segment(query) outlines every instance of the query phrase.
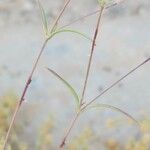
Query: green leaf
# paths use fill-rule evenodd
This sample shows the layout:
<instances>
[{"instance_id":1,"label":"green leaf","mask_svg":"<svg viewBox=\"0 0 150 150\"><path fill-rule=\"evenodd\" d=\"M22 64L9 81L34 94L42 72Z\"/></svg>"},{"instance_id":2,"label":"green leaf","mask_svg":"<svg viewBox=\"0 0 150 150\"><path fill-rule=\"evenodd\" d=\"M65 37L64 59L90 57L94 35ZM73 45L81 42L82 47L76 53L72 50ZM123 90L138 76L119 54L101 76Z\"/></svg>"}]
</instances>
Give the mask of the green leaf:
<instances>
[{"instance_id":1,"label":"green leaf","mask_svg":"<svg viewBox=\"0 0 150 150\"><path fill-rule=\"evenodd\" d=\"M129 114L122 110L114 106L107 104L96 104L98 105L90 106L90 108L107 108L118 112L124 115L129 118L133 121L140 126L139 122L133 117Z\"/></svg>"},{"instance_id":2,"label":"green leaf","mask_svg":"<svg viewBox=\"0 0 150 150\"><path fill-rule=\"evenodd\" d=\"M65 84L63 85L67 85L66 86L70 91L74 97L78 106L79 106L80 100L80 99L77 93L73 87L72 87L70 83L69 83L63 78L59 75L53 70L49 68L46 69L49 71L55 76L63 83Z\"/></svg>"},{"instance_id":3,"label":"green leaf","mask_svg":"<svg viewBox=\"0 0 150 150\"><path fill-rule=\"evenodd\" d=\"M65 32L69 32L72 33L77 34L91 41L92 43L92 39L83 33L80 32L76 30L68 29L61 29L63 30L58 30L54 32L50 35L48 39L49 39L56 35L57 34Z\"/></svg>"},{"instance_id":4,"label":"green leaf","mask_svg":"<svg viewBox=\"0 0 150 150\"><path fill-rule=\"evenodd\" d=\"M43 26L46 36L48 36L48 25L45 11L40 1L41 0L38 0L38 3L39 7L42 20Z\"/></svg>"}]
</instances>

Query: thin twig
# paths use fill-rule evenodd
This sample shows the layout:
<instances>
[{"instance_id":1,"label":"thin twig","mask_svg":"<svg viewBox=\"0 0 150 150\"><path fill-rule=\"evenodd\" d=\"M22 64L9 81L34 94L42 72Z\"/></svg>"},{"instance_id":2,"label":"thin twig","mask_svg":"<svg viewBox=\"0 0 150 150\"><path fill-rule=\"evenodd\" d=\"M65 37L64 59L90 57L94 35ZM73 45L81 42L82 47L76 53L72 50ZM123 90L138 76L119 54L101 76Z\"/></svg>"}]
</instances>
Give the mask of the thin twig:
<instances>
[{"instance_id":1,"label":"thin twig","mask_svg":"<svg viewBox=\"0 0 150 150\"><path fill-rule=\"evenodd\" d=\"M80 108L83 104L84 98L87 86L89 75L91 67L93 56L94 51L97 37L99 30L99 26L101 21L102 15L104 8L102 7L100 12L99 15L95 31L94 35L91 49L90 54L89 61L88 59L88 64L87 68L86 75L84 83L84 85L81 98L80 103Z\"/></svg>"},{"instance_id":2,"label":"thin twig","mask_svg":"<svg viewBox=\"0 0 150 150\"><path fill-rule=\"evenodd\" d=\"M80 114L80 110L76 115L72 122L71 123L71 124L67 131L65 136L62 141L60 145L60 149L63 149L64 145L65 147L66 141L68 137L76 122Z\"/></svg>"},{"instance_id":3,"label":"thin twig","mask_svg":"<svg viewBox=\"0 0 150 150\"><path fill-rule=\"evenodd\" d=\"M67 132L67 133L62 142L60 146L60 149L63 150L63 148L65 144L66 140L70 133L76 122L76 121L82 112L89 106L93 103L99 98L115 86L120 82L126 78L128 76L134 72L145 64L150 61L150 58L147 59L143 62L133 69L128 73L118 80L111 85L107 88L100 94L93 99L93 100L88 103L83 107L80 109L79 113L76 114L75 118L72 122L70 127Z\"/></svg>"},{"instance_id":4,"label":"thin twig","mask_svg":"<svg viewBox=\"0 0 150 150\"><path fill-rule=\"evenodd\" d=\"M66 8L70 2L72 0L66 0L66 1L61 11L60 12L60 13L54 22L54 24L52 26L51 32L53 32L53 31L57 25L59 20L63 14Z\"/></svg>"},{"instance_id":5,"label":"thin twig","mask_svg":"<svg viewBox=\"0 0 150 150\"><path fill-rule=\"evenodd\" d=\"M98 10L97 10L93 12L83 16L77 19L76 19L69 23L60 27L60 29L64 28L73 24L79 21L94 15L100 12L102 10L100 9ZM113 3L113 4L104 8L104 9L108 9L114 6L118 5L118 3Z\"/></svg>"},{"instance_id":6,"label":"thin twig","mask_svg":"<svg viewBox=\"0 0 150 150\"><path fill-rule=\"evenodd\" d=\"M82 110L83 110L93 103L99 98L102 96L114 87L123 80L138 69L148 62L150 61L150 58L147 59L143 62L130 71L125 75L115 82L106 88L102 93L97 96L83 107Z\"/></svg>"},{"instance_id":7,"label":"thin twig","mask_svg":"<svg viewBox=\"0 0 150 150\"><path fill-rule=\"evenodd\" d=\"M25 99L25 96L29 86L32 81L32 79L33 73L34 73L41 56L48 41L49 40L45 40L39 54L37 58L30 74L27 81L21 97L17 104L15 111L11 120L11 122L8 129L4 142L3 146L3 150L7 149L6 148L7 143L10 136L11 131L17 116L19 110L22 104Z\"/></svg>"},{"instance_id":8,"label":"thin twig","mask_svg":"<svg viewBox=\"0 0 150 150\"><path fill-rule=\"evenodd\" d=\"M82 97L80 103L80 108L78 112L77 114L76 112L76 115L72 122L71 122L69 127L60 145L60 150L63 150L63 148L65 145L66 141L72 130L77 120L80 115L80 114L82 111L82 103L84 96L87 84L89 73L92 60L94 50L97 37L99 29L99 27L102 15L103 9L102 7L101 10L99 14L97 23L96 28L94 35L91 49L91 53L88 63L87 72L85 81L84 86Z\"/></svg>"},{"instance_id":9,"label":"thin twig","mask_svg":"<svg viewBox=\"0 0 150 150\"><path fill-rule=\"evenodd\" d=\"M46 39L44 42L39 54L38 55L38 56L34 64L30 74L28 78L24 89L21 97L17 104L16 108L10 123L6 136L4 142L3 146L3 150L7 149L6 148L7 143L10 136L11 131L14 125L17 115L22 104L25 98L25 96L28 90L29 85L31 84L33 75L37 67L39 61L42 55L47 43L49 39ZM64 4L63 8L60 13L56 19L56 21L55 21L51 31L54 29L57 24L57 23L61 17L64 11L71 0L66 0L68 1Z\"/></svg>"}]
</instances>

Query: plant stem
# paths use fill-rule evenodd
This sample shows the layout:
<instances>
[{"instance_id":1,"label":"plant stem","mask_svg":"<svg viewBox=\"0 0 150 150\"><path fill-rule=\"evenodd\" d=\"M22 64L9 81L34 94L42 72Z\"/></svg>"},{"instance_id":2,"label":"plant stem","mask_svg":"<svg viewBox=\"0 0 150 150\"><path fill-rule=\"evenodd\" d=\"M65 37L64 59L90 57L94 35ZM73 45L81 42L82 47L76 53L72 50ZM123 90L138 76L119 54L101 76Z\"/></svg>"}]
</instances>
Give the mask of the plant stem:
<instances>
[{"instance_id":1,"label":"plant stem","mask_svg":"<svg viewBox=\"0 0 150 150\"><path fill-rule=\"evenodd\" d=\"M30 74L28 78L25 86L21 97L17 104L15 111L11 120L11 122L8 129L4 142L3 146L3 150L7 149L6 148L7 143L10 136L11 131L13 126L14 126L14 123L16 119L17 115L22 104L25 99L25 96L28 90L28 88L31 82L32 82L32 78L35 71L37 67L37 65L43 52L46 45L48 41L49 40L45 40L38 56L34 64Z\"/></svg>"},{"instance_id":2,"label":"plant stem","mask_svg":"<svg viewBox=\"0 0 150 150\"><path fill-rule=\"evenodd\" d=\"M8 129L5 139L4 138L3 150L7 149L6 148L7 143L10 136L11 131L14 125L17 115L22 104L24 100L26 94L28 90L29 85L31 84L33 75L37 67L38 63L40 59L47 44L47 43L50 39L51 38L47 38L44 42L37 58L34 64L30 74L25 85L25 88L24 89L21 97L17 104L15 111L12 118L9 126ZM52 28L51 32L52 30L53 32L53 30L57 24L59 20L64 12L67 6L71 0L67 0L63 7L63 8L56 19L56 20L53 25Z\"/></svg>"},{"instance_id":3,"label":"plant stem","mask_svg":"<svg viewBox=\"0 0 150 150\"><path fill-rule=\"evenodd\" d=\"M114 87L123 80L138 69L144 65L148 62L150 61L150 58L146 59L145 61L141 63L130 71L125 75L115 82L109 86L101 93L88 103L81 109L83 110L93 103L99 98L102 96Z\"/></svg>"},{"instance_id":4,"label":"plant stem","mask_svg":"<svg viewBox=\"0 0 150 150\"><path fill-rule=\"evenodd\" d=\"M98 19L94 35L91 49L90 57L88 63L87 71L85 79L84 86L82 94L82 98L81 99L80 104L79 108L80 106L78 113L76 113L76 114L72 122L71 122L69 127L61 143L59 148L61 149L59 150L63 150L64 147L67 139L71 132L76 122L82 111L82 106L85 93L87 85L88 78L91 66L93 54L94 50L97 37L99 29L100 22L102 17L102 15L104 8L102 7L98 17Z\"/></svg>"},{"instance_id":5,"label":"plant stem","mask_svg":"<svg viewBox=\"0 0 150 150\"><path fill-rule=\"evenodd\" d=\"M66 8L70 2L72 0L66 0L66 1L61 11L60 12L60 13L54 22L53 27L52 25L51 33L52 33L57 25L59 20L63 14Z\"/></svg>"},{"instance_id":6,"label":"plant stem","mask_svg":"<svg viewBox=\"0 0 150 150\"><path fill-rule=\"evenodd\" d=\"M1 149L5 150L6 148L7 142L9 138L10 134L11 131L15 121L17 115L20 107L21 106L21 102L19 100L18 102L14 113L10 124L8 129L7 134L4 141L3 146L3 148Z\"/></svg>"},{"instance_id":7,"label":"plant stem","mask_svg":"<svg viewBox=\"0 0 150 150\"><path fill-rule=\"evenodd\" d=\"M77 19L76 19L71 22L60 27L60 29L62 29L75 23L79 21L94 15L100 12L102 10L100 9L98 10L97 10L88 14L81 17ZM112 7L117 5L119 3L114 3L110 5L105 7L104 9L108 9Z\"/></svg>"},{"instance_id":8,"label":"plant stem","mask_svg":"<svg viewBox=\"0 0 150 150\"><path fill-rule=\"evenodd\" d=\"M60 145L60 150L64 148L63 147L65 146L66 141L68 137L76 122L81 112L80 110L78 113L77 112L73 120L72 121L70 126L67 131L65 136L64 137Z\"/></svg>"},{"instance_id":9,"label":"plant stem","mask_svg":"<svg viewBox=\"0 0 150 150\"><path fill-rule=\"evenodd\" d=\"M86 70L86 75L84 83L84 85L81 98L80 103L80 108L83 104L84 98L87 86L89 75L91 67L93 56L93 55L95 48L96 41L99 30L99 26L101 21L102 15L104 8L105 7L101 7L101 11L100 11L96 27L94 35L91 49L90 56L88 61L87 72Z\"/></svg>"}]
</instances>

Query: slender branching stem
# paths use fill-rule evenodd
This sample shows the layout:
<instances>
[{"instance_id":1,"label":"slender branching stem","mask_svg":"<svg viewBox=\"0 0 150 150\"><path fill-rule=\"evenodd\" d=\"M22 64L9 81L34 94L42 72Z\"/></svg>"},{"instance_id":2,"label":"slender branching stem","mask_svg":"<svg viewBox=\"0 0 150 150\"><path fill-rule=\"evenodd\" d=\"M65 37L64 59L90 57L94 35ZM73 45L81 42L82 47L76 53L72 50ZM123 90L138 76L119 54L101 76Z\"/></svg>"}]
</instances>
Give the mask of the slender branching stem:
<instances>
[{"instance_id":1,"label":"slender branching stem","mask_svg":"<svg viewBox=\"0 0 150 150\"><path fill-rule=\"evenodd\" d=\"M7 145L8 140L10 136L11 131L14 125L17 115L22 104L25 99L25 96L28 90L29 85L31 84L33 75L36 69L40 59L47 44L47 43L50 39L51 38L47 38L44 42L42 48L41 48L37 58L36 59L35 63L34 64L30 74L28 78L23 91L20 99L17 104L16 108L10 123L8 129L5 139L4 138L3 150L5 150ZM55 21L52 27L51 31L53 31L53 30L57 24L59 20L63 14L67 6L71 0L67 0L58 16Z\"/></svg>"},{"instance_id":2,"label":"slender branching stem","mask_svg":"<svg viewBox=\"0 0 150 150\"><path fill-rule=\"evenodd\" d=\"M93 103L99 98L109 91L119 83L129 76L131 74L144 65L148 62L150 61L150 58L147 59L134 68L125 75L115 82L109 86L102 92L98 95L92 100L84 106L83 106L82 110L84 110L85 109Z\"/></svg>"},{"instance_id":3,"label":"slender branching stem","mask_svg":"<svg viewBox=\"0 0 150 150\"><path fill-rule=\"evenodd\" d=\"M65 136L64 137L60 146L60 150L63 150L63 148L65 145L67 139L69 135L75 124L81 113L83 113L86 108L92 104L99 98L114 87L119 83L129 76L131 74L144 65L148 62L150 61L150 58L147 59L143 62L130 71L125 75L118 80L112 84L102 92L102 93L97 96L92 100L84 106L80 108L79 112L77 113L75 117L71 123L71 124L68 130L67 131Z\"/></svg>"},{"instance_id":4,"label":"slender branching stem","mask_svg":"<svg viewBox=\"0 0 150 150\"><path fill-rule=\"evenodd\" d=\"M64 147L67 139L77 120L82 112L84 112L85 109L93 103L99 98L114 87L115 86L127 77L141 67L145 64L150 61L150 58L147 59L143 62L141 63L130 71L125 75L118 80L112 84L101 93L88 103L84 105L82 104L84 103L80 103L80 108L78 113L76 113L75 117L71 123L70 122L70 126L67 131L62 141L60 146L60 150L63 150ZM99 16L98 21L95 32L92 45L91 53L88 66L87 73L85 81L85 85L86 85L84 88L84 94L86 89L87 83L87 82L89 74L90 68L92 61L92 59L94 48L95 43L98 32L98 30L102 14L103 10L103 8L102 8ZM81 97L84 98L84 95Z\"/></svg>"},{"instance_id":5,"label":"slender branching stem","mask_svg":"<svg viewBox=\"0 0 150 150\"><path fill-rule=\"evenodd\" d=\"M3 146L3 150L7 149L6 148L7 143L10 136L11 131L15 122L17 115L22 104L25 99L25 96L28 90L28 88L31 82L32 82L32 78L36 68L37 68L38 63L43 52L46 45L48 41L49 40L45 40L38 56L34 64L30 74L28 78L25 86L21 97L17 104L16 108L10 123L6 136L4 142Z\"/></svg>"},{"instance_id":6,"label":"slender branching stem","mask_svg":"<svg viewBox=\"0 0 150 150\"><path fill-rule=\"evenodd\" d=\"M64 12L71 0L66 0L66 1L63 7L58 16L54 22L54 24L52 26L51 32L53 32L56 27L58 23L58 22L62 16Z\"/></svg>"},{"instance_id":7,"label":"slender branching stem","mask_svg":"<svg viewBox=\"0 0 150 150\"><path fill-rule=\"evenodd\" d=\"M72 21L71 22L60 27L60 29L62 29L71 25L75 23L79 22L79 21L94 15L100 12L102 10L100 9L99 9L95 11L85 15L79 18ZM119 3L114 3L110 5L105 7L104 9L108 9L112 7L117 5Z\"/></svg>"},{"instance_id":8,"label":"slender branching stem","mask_svg":"<svg viewBox=\"0 0 150 150\"><path fill-rule=\"evenodd\" d=\"M120 82L123 80L132 73L138 69L142 66L149 61L150 61L150 58L147 59L143 62L133 69L128 73L118 80L111 85L107 88L100 94L97 96L92 100L88 103L87 104L83 102L85 93L87 86L88 79L90 71L93 55L94 49L95 49L95 45L97 37L99 31L99 27L101 20L104 8L103 6L100 11L97 12L100 12L99 15L95 31L92 44L90 56L88 63L88 65L85 79L84 86L81 99L80 102L79 110L76 114L74 118L71 122L69 127L61 143L59 148L61 149L59 150L63 150L66 143L66 141L72 130L75 125L75 124L77 120L81 114L82 113L83 113L85 109L97 100L97 99L110 90ZM77 19L75 22L78 21Z\"/></svg>"},{"instance_id":9,"label":"slender branching stem","mask_svg":"<svg viewBox=\"0 0 150 150\"><path fill-rule=\"evenodd\" d=\"M101 93L88 103L84 103L84 99L88 83L88 79L90 74L91 65L92 65L93 56L95 48L97 37L99 32L99 28L101 21L102 16L104 9L107 9L119 3L115 3L111 5L106 7L101 7L101 9L82 17L60 28L63 28L72 24L80 20L95 14L98 13L100 13L99 14L97 22L95 29L94 35L91 48L90 55L88 62L85 79L84 83L81 97L80 101L79 110L75 115L75 116L71 122L69 128L68 128L64 137L59 147L60 149L61 150L64 148L66 141L72 130L75 125L76 122L79 117L84 110L93 103L99 98L103 95L110 90L119 83L132 73L149 61L150 61L150 58L147 59L121 78L109 86ZM28 90L30 84L31 84L34 73L35 72L38 65L40 59L49 40L53 37L53 33L54 33L57 26L58 22L62 16L64 12L71 0L66 0L66 1L62 9L54 22L50 31L51 36L45 40L36 59L28 78L23 91L20 99L17 103L14 113L9 126L8 129L6 136L4 140L3 149L4 150L6 149L7 143L9 139L11 131L14 125L17 115L19 112L21 106L25 99L26 94Z\"/></svg>"},{"instance_id":10,"label":"slender branching stem","mask_svg":"<svg viewBox=\"0 0 150 150\"><path fill-rule=\"evenodd\" d=\"M70 125L60 145L60 150L63 150L64 147L67 139L71 132L78 118L82 112L82 104L86 88L89 74L92 61L93 54L94 50L97 37L99 31L99 27L102 16L102 15L104 8L102 7L98 17L98 19L95 30L92 44L91 49L90 57L88 63L87 71L85 79L84 88L83 87L82 97L80 101L80 106L78 107L80 107L78 112L76 114L73 120L74 121L71 121Z\"/></svg>"},{"instance_id":11,"label":"slender branching stem","mask_svg":"<svg viewBox=\"0 0 150 150\"><path fill-rule=\"evenodd\" d=\"M60 145L60 150L63 149L64 145L65 146L66 141L68 137L76 122L81 112L80 109L78 113L77 112L74 118L71 123L70 127L67 129L66 134L63 139Z\"/></svg>"},{"instance_id":12,"label":"slender branching stem","mask_svg":"<svg viewBox=\"0 0 150 150\"><path fill-rule=\"evenodd\" d=\"M69 23L64 25L65 26L60 27L63 28L64 28L73 24L77 22L79 22L79 21L91 16L96 14L100 12L102 10L97 10L93 12L83 16L77 19L76 19Z\"/></svg>"},{"instance_id":13,"label":"slender branching stem","mask_svg":"<svg viewBox=\"0 0 150 150\"><path fill-rule=\"evenodd\" d=\"M101 22L102 15L104 8L105 7L101 7L101 11L100 11L97 23L95 30L94 36L93 39L92 45L90 53L90 58L89 56L88 64L87 68L86 75L84 83L84 85L81 97L80 104L80 108L82 106L84 102L83 103L84 99L84 98L87 86L89 76L92 62L94 52L96 43L96 40L98 35L100 22Z\"/></svg>"}]
</instances>

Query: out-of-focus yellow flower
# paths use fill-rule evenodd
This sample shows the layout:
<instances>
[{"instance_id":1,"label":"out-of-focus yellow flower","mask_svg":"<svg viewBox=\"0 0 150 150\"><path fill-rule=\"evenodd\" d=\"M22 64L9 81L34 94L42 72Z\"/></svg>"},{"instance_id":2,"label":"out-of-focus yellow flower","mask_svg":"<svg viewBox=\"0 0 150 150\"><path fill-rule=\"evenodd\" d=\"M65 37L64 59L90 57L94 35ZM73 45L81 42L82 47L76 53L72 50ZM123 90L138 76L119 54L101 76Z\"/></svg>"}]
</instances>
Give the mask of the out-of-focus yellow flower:
<instances>
[{"instance_id":1,"label":"out-of-focus yellow flower","mask_svg":"<svg viewBox=\"0 0 150 150\"><path fill-rule=\"evenodd\" d=\"M145 120L141 121L141 129L143 133L150 132L150 120Z\"/></svg>"},{"instance_id":2,"label":"out-of-focus yellow flower","mask_svg":"<svg viewBox=\"0 0 150 150\"><path fill-rule=\"evenodd\" d=\"M86 127L80 135L79 135L73 140L71 142L68 146L68 150L89 150L89 146L90 142L92 139L94 135L93 134L92 130L91 129Z\"/></svg>"},{"instance_id":3,"label":"out-of-focus yellow flower","mask_svg":"<svg viewBox=\"0 0 150 150\"><path fill-rule=\"evenodd\" d=\"M106 120L106 127L111 129L112 128L116 127L116 123L114 119L109 118L109 119Z\"/></svg>"},{"instance_id":4,"label":"out-of-focus yellow flower","mask_svg":"<svg viewBox=\"0 0 150 150\"><path fill-rule=\"evenodd\" d=\"M119 150L120 149L119 146L118 142L114 139L110 139L106 142L106 146L108 150Z\"/></svg>"}]
</instances>

